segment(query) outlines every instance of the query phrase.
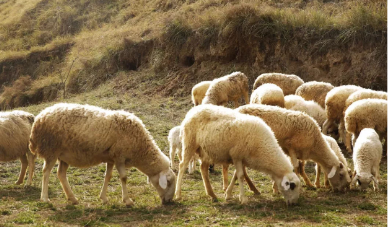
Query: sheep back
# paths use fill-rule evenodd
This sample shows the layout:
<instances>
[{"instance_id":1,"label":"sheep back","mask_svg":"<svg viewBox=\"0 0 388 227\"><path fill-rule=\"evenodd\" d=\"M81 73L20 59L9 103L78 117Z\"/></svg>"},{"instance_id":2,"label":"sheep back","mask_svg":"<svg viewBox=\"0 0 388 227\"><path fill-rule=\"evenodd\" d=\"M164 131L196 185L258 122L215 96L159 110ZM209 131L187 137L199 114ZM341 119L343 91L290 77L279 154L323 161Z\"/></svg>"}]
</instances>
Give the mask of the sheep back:
<instances>
[{"instance_id":1,"label":"sheep back","mask_svg":"<svg viewBox=\"0 0 388 227\"><path fill-rule=\"evenodd\" d=\"M325 101L325 109L327 118L336 121L340 121L343 116L343 112L347 98L353 93L363 88L353 85L344 85L342 86L333 88L332 90L327 93Z\"/></svg>"},{"instance_id":2,"label":"sheep back","mask_svg":"<svg viewBox=\"0 0 388 227\"><path fill-rule=\"evenodd\" d=\"M295 94L300 96L304 98L307 102L311 100L316 102L323 108L325 108L325 99L328 92L334 88L332 84L324 82L310 81L305 83L304 83L300 86L296 90Z\"/></svg>"},{"instance_id":3,"label":"sheep back","mask_svg":"<svg viewBox=\"0 0 388 227\"><path fill-rule=\"evenodd\" d=\"M255 81L253 86L253 90L255 90L260 86L263 84L267 83L271 83L275 84L281 88L284 94L284 95L295 94L296 89L305 82L298 76L292 74L272 73L264 73L257 77Z\"/></svg>"},{"instance_id":4,"label":"sheep back","mask_svg":"<svg viewBox=\"0 0 388 227\"><path fill-rule=\"evenodd\" d=\"M282 107L284 107L284 95L282 89L278 86L274 84L268 83L269 84L264 84L257 88L252 94L250 99L250 103L253 104L253 103L260 104L272 105Z\"/></svg>"},{"instance_id":5,"label":"sheep back","mask_svg":"<svg viewBox=\"0 0 388 227\"><path fill-rule=\"evenodd\" d=\"M361 89L363 90L359 90L351 94L347 99L345 103L344 113L350 105L355 102L359 100L366 99L380 99L387 100L387 92L380 91L376 91L369 89Z\"/></svg>"},{"instance_id":6,"label":"sheep back","mask_svg":"<svg viewBox=\"0 0 388 227\"><path fill-rule=\"evenodd\" d=\"M203 99L204 98L207 91L212 81L203 81L195 85L192 89L192 101L195 106L201 104Z\"/></svg>"}]
</instances>

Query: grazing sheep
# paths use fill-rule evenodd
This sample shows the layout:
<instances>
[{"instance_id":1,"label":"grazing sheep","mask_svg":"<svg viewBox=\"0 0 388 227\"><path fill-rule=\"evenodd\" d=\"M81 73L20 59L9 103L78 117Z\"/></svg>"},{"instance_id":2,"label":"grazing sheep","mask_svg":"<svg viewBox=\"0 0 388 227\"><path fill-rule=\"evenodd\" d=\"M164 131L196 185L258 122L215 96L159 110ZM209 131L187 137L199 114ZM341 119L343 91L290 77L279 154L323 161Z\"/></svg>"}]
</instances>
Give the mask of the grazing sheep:
<instances>
[{"instance_id":1,"label":"grazing sheep","mask_svg":"<svg viewBox=\"0 0 388 227\"><path fill-rule=\"evenodd\" d=\"M310 81L305 83L298 87L295 93L295 94L300 96L304 98L306 101L310 101L310 100L314 101L319 104L322 108L325 108L325 99L328 92L334 88L334 86L329 83L324 82Z\"/></svg>"},{"instance_id":2,"label":"grazing sheep","mask_svg":"<svg viewBox=\"0 0 388 227\"><path fill-rule=\"evenodd\" d=\"M244 73L238 72L234 72L230 74L220 78L214 79L211 84L206 93L205 97L202 102L203 104L226 105L229 100L233 101L235 107L238 107L238 101L240 97L244 96L245 103L249 103L248 88L248 79Z\"/></svg>"},{"instance_id":3,"label":"grazing sheep","mask_svg":"<svg viewBox=\"0 0 388 227\"><path fill-rule=\"evenodd\" d=\"M303 169L299 170L299 160L312 160L322 166L324 170L328 175L331 186L335 190L343 191L350 183L350 178L347 171L339 160L322 135L319 127L315 120L306 114L298 111L292 111L273 106L250 104L235 109L239 112L259 117L272 129L280 145L286 154L290 156L291 162L295 168L303 178L307 186L314 187L311 183Z\"/></svg>"},{"instance_id":4,"label":"grazing sheep","mask_svg":"<svg viewBox=\"0 0 388 227\"><path fill-rule=\"evenodd\" d=\"M346 101L345 103L345 107L343 112L345 113L349 106L353 103L359 100L371 98L369 99L382 99L387 100L387 93L382 91L376 91L369 89L363 89L358 91L357 91L350 95ZM346 139L345 144L348 152L352 152L351 144L350 139L351 141L351 135L348 133L346 133Z\"/></svg>"},{"instance_id":5,"label":"grazing sheep","mask_svg":"<svg viewBox=\"0 0 388 227\"><path fill-rule=\"evenodd\" d=\"M204 98L207 91L212 81L203 81L197 84L192 88L192 93L191 91L192 97L192 101L194 105L195 106L200 105L202 102L203 98Z\"/></svg>"},{"instance_id":6,"label":"grazing sheep","mask_svg":"<svg viewBox=\"0 0 388 227\"><path fill-rule=\"evenodd\" d=\"M29 174L27 182L27 185L31 185L34 172L35 162L36 156L31 153L28 147L28 142L31 130L31 127L34 121L34 115L23 111L14 111L10 112L0 112L0 162L7 162L15 160L20 158L21 164L21 169L18 180L14 183L18 185L23 183L26 174L27 166L29 166Z\"/></svg>"},{"instance_id":7,"label":"grazing sheep","mask_svg":"<svg viewBox=\"0 0 388 227\"><path fill-rule=\"evenodd\" d=\"M240 185L240 194L239 198L242 203L246 203L247 199L244 194L243 179L245 166L261 171L270 175L284 196L287 203L291 204L296 202L299 196L300 182L293 170L292 166L278 144L274 135L270 128L259 118L241 114L228 108L211 105L201 105L190 109L182 123L182 127L183 159L180 163L177 183L176 194L177 199L181 199L181 187L183 174L189 162L196 152L202 161L201 168L201 173L207 194L217 201L217 198L213 191L209 181L208 168L210 163L230 164L234 164L236 168L236 172ZM233 184L230 184L226 192L226 199L231 198Z\"/></svg>"},{"instance_id":8,"label":"grazing sheep","mask_svg":"<svg viewBox=\"0 0 388 227\"><path fill-rule=\"evenodd\" d=\"M380 137L380 140L384 139L387 140L387 100L379 99L363 99L355 102L349 106L345 113L345 122L346 132L353 134L353 147L362 129L367 128L371 128L376 130Z\"/></svg>"},{"instance_id":9,"label":"grazing sheep","mask_svg":"<svg viewBox=\"0 0 388 227\"><path fill-rule=\"evenodd\" d=\"M176 153L178 156L179 161L183 160L182 159L182 145L180 137L180 126L175 126L177 127L172 128L169 132L168 138L170 149L169 153L171 162L171 168L173 168L173 167L175 156ZM189 164L188 172L191 174L195 171L197 156L193 157Z\"/></svg>"},{"instance_id":10,"label":"grazing sheep","mask_svg":"<svg viewBox=\"0 0 388 227\"><path fill-rule=\"evenodd\" d=\"M250 99L250 103L253 104L255 103L258 104L274 105L275 106L284 107L284 95L282 89L278 86L274 84L268 83L269 84L264 84L259 87L255 90L253 92Z\"/></svg>"},{"instance_id":11,"label":"grazing sheep","mask_svg":"<svg viewBox=\"0 0 388 227\"><path fill-rule=\"evenodd\" d=\"M288 95L284 97L285 108L290 110L299 111L303 112L315 119L321 128L326 119L326 115L325 111L319 104L314 101L306 101L301 97L297 95Z\"/></svg>"},{"instance_id":12,"label":"grazing sheep","mask_svg":"<svg viewBox=\"0 0 388 227\"><path fill-rule=\"evenodd\" d=\"M253 90L255 90L260 86L263 84L268 83L272 83L280 87L283 91L284 95L295 94L296 89L304 83L304 82L301 78L297 76L292 74L272 73L264 73L257 77L255 81L253 86Z\"/></svg>"},{"instance_id":13,"label":"grazing sheep","mask_svg":"<svg viewBox=\"0 0 388 227\"><path fill-rule=\"evenodd\" d=\"M374 129L370 128L363 128L360 133L359 138L356 142L354 148L353 160L354 166L354 176L351 185L355 187L356 181L362 190L366 190L373 179L373 184L375 192L378 190L379 171L380 163L382 156L382 148L380 140L378 135Z\"/></svg>"},{"instance_id":14,"label":"grazing sheep","mask_svg":"<svg viewBox=\"0 0 388 227\"><path fill-rule=\"evenodd\" d=\"M127 205L132 205L133 201L129 197L126 185L127 179L125 168L135 167L147 175L160 196L163 204L172 200L175 190L175 175L169 167L170 162L167 156L162 153L140 119L133 114L123 111L114 111L102 109L94 106L62 103L47 108L38 115L32 128L29 147L32 153L37 154L44 159L43 176L41 198L43 202L48 202L48 187L49 175L57 160L59 160L58 177L68 200L74 204L78 203L67 180L66 171L70 165L83 168L94 166L106 161L105 179L100 197L104 203L108 202L106 195L108 184L112 176L113 165L118 170L122 185L122 194L123 202Z\"/></svg>"},{"instance_id":15,"label":"grazing sheep","mask_svg":"<svg viewBox=\"0 0 388 227\"><path fill-rule=\"evenodd\" d=\"M339 122L338 131L339 131L340 139L345 142L345 134L344 117L343 112L347 98L353 93L364 88L360 88L362 87L351 85L343 85L345 86L336 87L327 93L325 101L325 109L327 118L322 127L322 132L327 136L328 129L334 127L334 124Z\"/></svg>"},{"instance_id":16,"label":"grazing sheep","mask_svg":"<svg viewBox=\"0 0 388 227\"><path fill-rule=\"evenodd\" d=\"M350 168L348 166L346 159L343 154L335 139L332 138L332 137L322 134L322 135L326 140L330 147L334 152L338 158L340 162L341 162L344 164L344 168L348 170L349 175L351 178L352 173ZM318 189L320 186L320 178L321 168L317 163L316 165L316 176L315 185ZM326 172L324 175L325 177L324 181L325 187L330 187L330 186Z\"/></svg>"}]
</instances>

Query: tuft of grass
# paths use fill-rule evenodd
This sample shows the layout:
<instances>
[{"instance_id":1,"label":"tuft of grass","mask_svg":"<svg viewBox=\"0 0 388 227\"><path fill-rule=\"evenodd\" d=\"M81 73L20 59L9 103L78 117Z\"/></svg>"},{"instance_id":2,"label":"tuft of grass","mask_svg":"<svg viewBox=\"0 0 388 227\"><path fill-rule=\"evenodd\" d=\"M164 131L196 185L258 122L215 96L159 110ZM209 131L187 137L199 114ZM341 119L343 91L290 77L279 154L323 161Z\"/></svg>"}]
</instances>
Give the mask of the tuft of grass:
<instances>
[{"instance_id":1,"label":"tuft of grass","mask_svg":"<svg viewBox=\"0 0 388 227\"><path fill-rule=\"evenodd\" d=\"M362 223L364 224L373 225L377 223L374 219L374 218L371 217L367 215L360 215L362 216L358 216L356 219L357 221Z\"/></svg>"},{"instance_id":2,"label":"tuft of grass","mask_svg":"<svg viewBox=\"0 0 388 227\"><path fill-rule=\"evenodd\" d=\"M13 221L13 223L20 224L34 224L36 218L33 212L27 211L29 212L20 212L17 216Z\"/></svg>"}]
</instances>

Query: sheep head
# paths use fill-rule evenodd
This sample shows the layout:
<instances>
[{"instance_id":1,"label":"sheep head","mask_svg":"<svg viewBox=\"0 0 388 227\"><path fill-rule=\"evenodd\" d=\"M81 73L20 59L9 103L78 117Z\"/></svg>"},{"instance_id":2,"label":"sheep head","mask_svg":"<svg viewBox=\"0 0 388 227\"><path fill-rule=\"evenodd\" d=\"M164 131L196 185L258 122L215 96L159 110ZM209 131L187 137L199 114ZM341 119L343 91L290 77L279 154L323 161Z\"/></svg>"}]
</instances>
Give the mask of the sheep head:
<instances>
[{"instance_id":1,"label":"sheep head","mask_svg":"<svg viewBox=\"0 0 388 227\"><path fill-rule=\"evenodd\" d=\"M340 161L338 166L333 166L328 174L329 181L334 191L339 191L343 192L350 185L351 181L351 179L349 175L348 169L344 167L343 163L341 162Z\"/></svg>"},{"instance_id":2,"label":"sheep head","mask_svg":"<svg viewBox=\"0 0 388 227\"><path fill-rule=\"evenodd\" d=\"M295 173L289 173L285 175L284 175L282 179L275 180L275 184L276 183L279 190L283 195L286 201L287 205L289 205L297 203L299 196L301 184L299 179Z\"/></svg>"}]
</instances>

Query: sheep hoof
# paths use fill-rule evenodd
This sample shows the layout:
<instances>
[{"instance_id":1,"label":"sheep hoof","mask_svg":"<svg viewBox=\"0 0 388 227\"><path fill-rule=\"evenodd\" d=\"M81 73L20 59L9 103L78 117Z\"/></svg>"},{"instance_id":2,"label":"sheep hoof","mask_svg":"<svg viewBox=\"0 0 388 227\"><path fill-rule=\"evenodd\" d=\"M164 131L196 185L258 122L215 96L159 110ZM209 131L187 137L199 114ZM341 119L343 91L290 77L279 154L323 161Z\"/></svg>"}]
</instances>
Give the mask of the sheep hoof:
<instances>
[{"instance_id":1,"label":"sheep hoof","mask_svg":"<svg viewBox=\"0 0 388 227\"><path fill-rule=\"evenodd\" d=\"M212 197L212 202L218 202L218 199L216 197Z\"/></svg>"},{"instance_id":2,"label":"sheep hoof","mask_svg":"<svg viewBox=\"0 0 388 227\"><path fill-rule=\"evenodd\" d=\"M22 181L16 181L15 184L18 185L22 184L24 182Z\"/></svg>"},{"instance_id":3,"label":"sheep hoof","mask_svg":"<svg viewBox=\"0 0 388 227\"><path fill-rule=\"evenodd\" d=\"M231 200L232 199L232 195L230 195L226 193L225 194L225 200Z\"/></svg>"},{"instance_id":4,"label":"sheep hoof","mask_svg":"<svg viewBox=\"0 0 388 227\"><path fill-rule=\"evenodd\" d=\"M77 199L75 198L70 198L68 199L72 204L73 205L78 205L79 203Z\"/></svg>"},{"instance_id":5,"label":"sheep hoof","mask_svg":"<svg viewBox=\"0 0 388 227\"><path fill-rule=\"evenodd\" d=\"M246 204L248 201L247 197L243 196L240 196L240 199L239 199L241 203L242 204Z\"/></svg>"},{"instance_id":6,"label":"sheep hoof","mask_svg":"<svg viewBox=\"0 0 388 227\"><path fill-rule=\"evenodd\" d=\"M262 194L258 191L257 190L253 191L255 196L261 195Z\"/></svg>"},{"instance_id":7,"label":"sheep hoof","mask_svg":"<svg viewBox=\"0 0 388 227\"><path fill-rule=\"evenodd\" d=\"M182 199L182 198L179 194L179 197L177 194L175 200L177 201L181 201Z\"/></svg>"},{"instance_id":8,"label":"sheep hoof","mask_svg":"<svg viewBox=\"0 0 388 227\"><path fill-rule=\"evenodd\" d=\"M48 203L51 201L47 198L41 198L40 200L43 202Z\"/></svg>"},{"instance_id":9,"label":"sheep hoof","mask_svg":"<svg viewBox=\"0 0 388 227\"><path fill-rule=\"evenodd\" d=\"M130 199L125 200L124 203L125 203L127 207L132 207L134 204L133 200L129 198Z\"/></svg>"},{"instance_id":10,"label":"sheep hoof","mask_svg":"<svg viewBox=\"0 0 388 227\"><path fill-rule=\"evenodd\" d=\"M102 200L102 204L107 204L108 203L108 199L106 198L99 198Z\"/></svg>"}]
</instances>

